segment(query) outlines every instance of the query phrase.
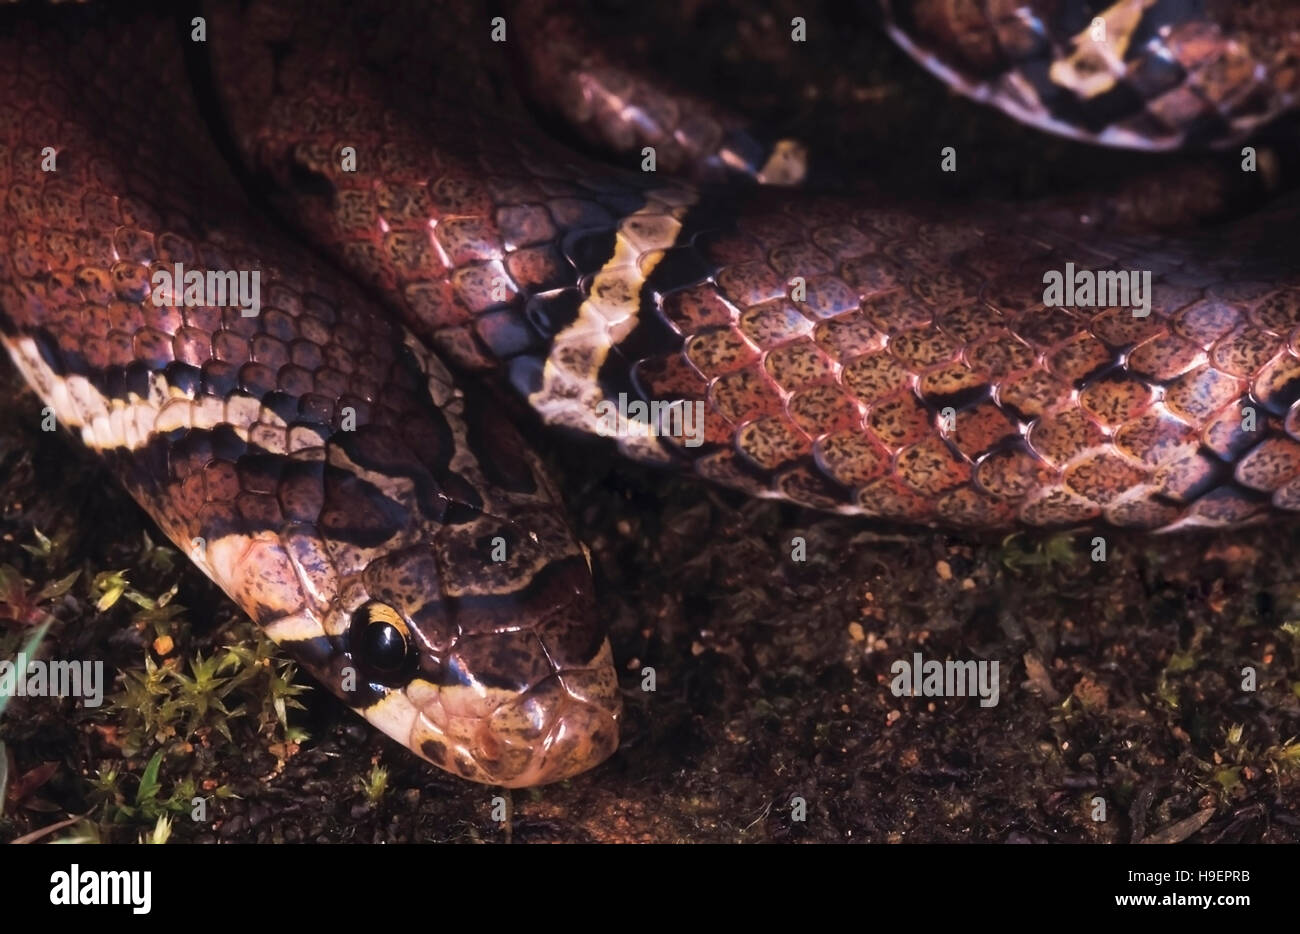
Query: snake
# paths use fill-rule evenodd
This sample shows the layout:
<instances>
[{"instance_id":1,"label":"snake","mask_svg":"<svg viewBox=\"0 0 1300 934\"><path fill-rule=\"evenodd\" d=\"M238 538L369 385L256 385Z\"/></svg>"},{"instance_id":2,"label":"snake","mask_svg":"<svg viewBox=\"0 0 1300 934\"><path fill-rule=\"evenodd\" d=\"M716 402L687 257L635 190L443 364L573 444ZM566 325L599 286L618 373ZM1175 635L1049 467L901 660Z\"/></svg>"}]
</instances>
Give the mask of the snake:
<instances>
[{"instance_id":1,"label":"snake","mask_svg":"<svg viewBox=\"0 0 1300 934\"><path fill-rule=\"evenodd\" d=\"M167 537L317 680L374 725L430 763L468 780L518 788L574 777L616 750L622 698L588 557L543 466L501 404L510 393L545 427L746 493L873 521L964 531L1095 526L1152 531L1234 527L1300 511L1300 297L1293 197L1211 228L1142 229L1096 225L1068 205L955 204L869 182L836 190L812 185L802 147L764 137L721 108L626 69L614 54L580 46L581 20L544 1L483 8L477 4L250 2L160 12L149 5L0 11L0 341L43 405L109 467ZM1300 11L1283 2L877 0L871 14L913 59L957 90L1036 127L1105 147L1237 146L1292 109L1300 89ZM546 134L518 85L520 75L590 146Z\"/></svg>"}]
</instances>

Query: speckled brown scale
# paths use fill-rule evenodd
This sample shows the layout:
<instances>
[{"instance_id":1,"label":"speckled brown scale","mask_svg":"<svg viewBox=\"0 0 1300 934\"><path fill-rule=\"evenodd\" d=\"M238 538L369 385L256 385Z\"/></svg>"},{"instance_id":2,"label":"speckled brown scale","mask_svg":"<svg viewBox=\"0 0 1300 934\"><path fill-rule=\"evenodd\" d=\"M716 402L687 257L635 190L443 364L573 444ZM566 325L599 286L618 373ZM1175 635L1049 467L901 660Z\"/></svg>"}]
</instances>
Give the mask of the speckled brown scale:
<instances>
[{"instance_id":1,"label":"speckled brown scale","mask_svg":"<svg viewBox=\"0 0 1300 934\"><path fill-rule=\"evenodd\" d=\"M1035 489L1044 488L1059 480L1059 474L1026 448L1018 446L993 451L981 460L977 466L975 478L981 491L1001 501L1003 505L1020 500Z\"/></svg>"},{"instance_id":2,"label":"speckled brown scale","mask_svg":"<svg viewBox=\"0 0 1300 934\"><path fill-rule=\"evenodd\" d=\"M843 430L858 430L861 425L861 412L859 406L839 385L828 381L794 393L788 402L787 410L797 426L805 435L815 438Z\"/></svg>"},{"instance_id":3,"label":"speckled brown scale","mask_svg":"<svg viewBox=\"0 0 1300 934\"><path fill-rule=\"evenodd\" d=\"M961 361L954 361L949 363L942 364L925 372L918 381L918 389L922 397L928 400L938 400L953 396L985 391L988 387L987 381Z\"/></svg>"},{"instance_id":4,"label":"speckled brown scale","mask_svg":"<svg viewBox=\"0 0 1300 934\"><path fill-rule=\"evenodd\" d=\"M944 433L960 453L973 463L982 455L1003 444L1019 437L1018 424L989 400L959 413L955 412L953 431Z\"/></svg>"}]
</instances>

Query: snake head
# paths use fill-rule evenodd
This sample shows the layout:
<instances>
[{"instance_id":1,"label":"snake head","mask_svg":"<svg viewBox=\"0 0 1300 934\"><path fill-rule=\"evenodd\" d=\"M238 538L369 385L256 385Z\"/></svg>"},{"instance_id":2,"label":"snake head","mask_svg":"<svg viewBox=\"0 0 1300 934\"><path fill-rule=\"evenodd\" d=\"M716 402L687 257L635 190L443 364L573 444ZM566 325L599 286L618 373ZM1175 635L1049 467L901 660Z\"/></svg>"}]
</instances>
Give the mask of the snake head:
<instances>
[{"instance_id":1,"label":"snake head","mask_svg":"<svg viewBox=\"0 0 1300 934\"><path fill-rule=\"evenodd\" d=\"M385 394L403 405L394 423L373 423L333 435L323 458L281 475L280 495L312 520L303 537L276 536L292 573L284 572L286 595L276 603L299 603L298 618L264 624L271 635L365 719L426 760L462 778L511 788L556 782L592 768L617 749L621 696L603 621L598 618L589 561L540 463L510 426L478 394L457 389L438 361L410 343L388 376L400 386ZM274 558L248 566L275 567Z\"/></svg>"},{"instance_id":2,"label":"snake head","mask_svg":"<svg viewBox=\"0 0 1300 934\"><path fill-rule=\"evenodd\" d=\"M359 714L426 760L465 779L514 788L563 780L599 764L617 748L621 701L610 646L596 611L590 567L552 492L525 461L514 478L500 472L468 484L446 469L437 478L397 456L406 446L434 448L415 437L419 423L411 420L402 447L390 432L372 428L349 433L331 450L329 466L308 462L281 478L281 496L288 500L309 499L315 522L299 533L267 536L264 553L244 553L236 563L256 581L230 581L232 593L270 596L244 604L274 639ZM498 468L508 463L508 450L483 442L472 445L461 436L460 451L475 448ZM297 606L297 611L268 618L258 605Z\"/></svg>"},{"instance_id":3,"label":"snake head","mask_svg":"<svg viewBox=\"0 0 1300 934\"><path fill-rule=\"evenodd\" d=\"M356 585L341 593L324 627L335 635L308 645L285 643L290 651L309 649L301 659L366 719L428 761L465 779L509 787L526 787L565 779L599 764L617 748L621 702L610 646L596 615L589 568L581 552L556 551L558 529L545 511L509 521L482 515L465 524L443 526L433 538L370 559Z\"/></svg>"}]
</instances>

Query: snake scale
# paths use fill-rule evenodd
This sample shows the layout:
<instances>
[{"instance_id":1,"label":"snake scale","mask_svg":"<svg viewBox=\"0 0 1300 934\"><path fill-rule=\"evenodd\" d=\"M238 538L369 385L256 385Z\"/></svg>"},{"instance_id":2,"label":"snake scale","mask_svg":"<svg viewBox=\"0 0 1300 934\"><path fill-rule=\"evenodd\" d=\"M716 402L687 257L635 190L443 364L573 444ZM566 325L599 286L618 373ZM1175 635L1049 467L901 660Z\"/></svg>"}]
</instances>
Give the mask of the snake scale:
<instances>
[{"instance_id":1,"label":"snake scale","mask_svg":"<svg viewBox=\"0 0 1300 934\"><path fill-rule=\"evenodd\" d=\"M426 760L470 780L520 787L563 779L598 764L618 746L619 689L586 557L540 464L480 384L513 387L545 423L586 435L607 434L610 407L647 402L640 429L612 432L629 458L687 469L723 485L824 510L916 525L976 529L1099 523L1150 530L1234 526L1300 510L1300 301L1292 199L1214 230L1177 233L1098 230L1066 211L950 207L923 196L782 187L803 174L798 149L760 145L738 120L583 55L543 2L496 10L406 2L302 3L210 3L195 18L127 6L4 10L0 40L0 337L23 375L53 413L106 461L158 526L283 647L351 707ZM879 19L912 56L958 89L1036 125L1100 144L1161 149L1192 143L1234 144L1291 107L1300 84L1300 12L1281 2L880 0ZM640 157L648 143L675 172L613 169L541 134L502 74L524 72L583 136ZM256 302L216 301L203 285L236 282L257 272ZM1102 300L1091 284L1122 280L1134 289ZM1051 272L1070 277L1066 294L1049 301ZM547 39L499 69L530 34Z\"/></svg>"}]
</instances>

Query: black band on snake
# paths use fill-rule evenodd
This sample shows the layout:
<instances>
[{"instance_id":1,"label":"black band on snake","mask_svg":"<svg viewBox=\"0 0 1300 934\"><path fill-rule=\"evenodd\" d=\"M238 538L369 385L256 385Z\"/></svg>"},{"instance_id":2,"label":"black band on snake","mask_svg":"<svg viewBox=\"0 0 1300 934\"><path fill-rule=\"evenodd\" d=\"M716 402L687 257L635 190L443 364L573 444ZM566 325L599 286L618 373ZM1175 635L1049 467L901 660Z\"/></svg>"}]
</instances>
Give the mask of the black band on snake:
<instances>
[{"instance_id":1,"label":"black band on snake","mask_svg":"<svg viewBox=\"0 0 1300 934\"><path fill-rule=\"evenodd\" d=\"M1300 305L1292 198L1225 227L1182 235L1101 230L1060 206L943 208L924 197L788 188L805 176L799 144L766 141L705 103L667 93L561 41L573 32L539 2L497 12L399 1L369 4L212 3L198 19L109 10L4 10L0 43L0 336L32 388L114 471L169 537L335 694L420 756L465 778L517 787L562 779L599 763L616 748L621 699L585 556L540 465L477 382L513 386L548 425L606 435L609 408L643 402L652 422L616 438L626 455L809 507L916 525L976 529L1103 523L1152 530L1240 525L1300 509ZM1300 13L1285 3L971 2L880 3L882 25L927 67L961 90L1042 127L1110 146L1233 145L1293 105L1300 77ZM504 75L524 74L585 137L625 150L663 149L680 175L610 169L540 134ZM279 219L258 217L244 188L270 199Z\"/></svg>"}]
</instances>

